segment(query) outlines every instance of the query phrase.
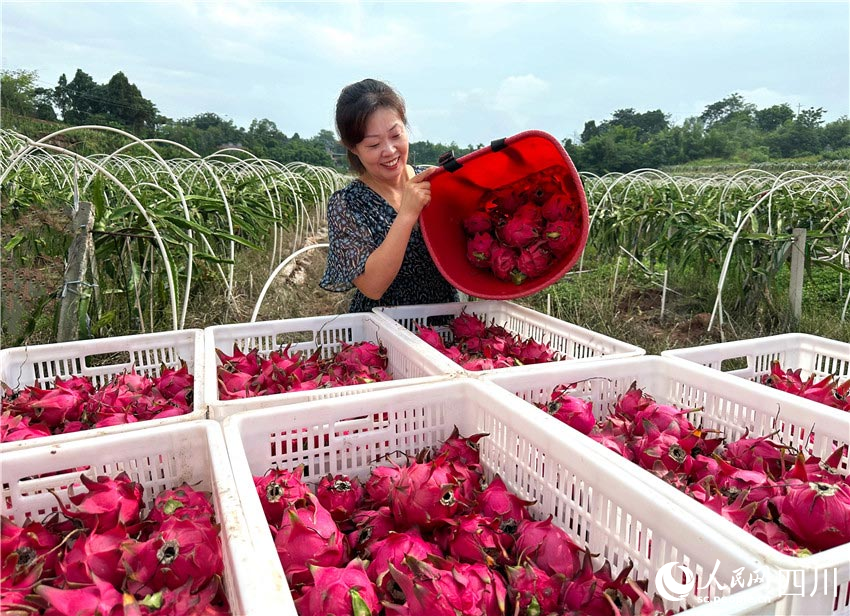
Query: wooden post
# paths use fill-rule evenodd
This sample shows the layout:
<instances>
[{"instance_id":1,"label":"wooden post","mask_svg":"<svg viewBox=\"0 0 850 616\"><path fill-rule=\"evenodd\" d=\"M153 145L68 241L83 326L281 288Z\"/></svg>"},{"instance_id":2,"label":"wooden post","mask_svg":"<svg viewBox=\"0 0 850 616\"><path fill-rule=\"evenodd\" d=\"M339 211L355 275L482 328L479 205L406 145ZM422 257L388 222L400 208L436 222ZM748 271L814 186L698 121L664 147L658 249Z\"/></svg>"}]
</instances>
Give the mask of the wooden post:
<instances>
[{"instance_id":1,"label":"wooden post","mask_svg":"<svg viewBox=\"0 0 850 616\"><path fill-rule=\"evenodd\" d=\"M75 340L79 338L79 327L80 319L79 312L80 298L86 287L85 279L90 262L93 258L93 242L91 236L94 220L94 215L90 202L81 201L73 217L72 224L73 238L68 251L68 256L62 291L57 337L58 342Z\"/></svg>"},{"instance_id":2,"label":"wooden post","mask_svg":"<svg viewBox=\"0 0 850 616\"><path fill-rule=\"evenodd\" d=\"M792 315L795 320L800 320L802 312L802 297L805 257L806 233L806 228L794 228L792 231L792 238L790 276L789 297Z\"/></svg>"}]
</instances>

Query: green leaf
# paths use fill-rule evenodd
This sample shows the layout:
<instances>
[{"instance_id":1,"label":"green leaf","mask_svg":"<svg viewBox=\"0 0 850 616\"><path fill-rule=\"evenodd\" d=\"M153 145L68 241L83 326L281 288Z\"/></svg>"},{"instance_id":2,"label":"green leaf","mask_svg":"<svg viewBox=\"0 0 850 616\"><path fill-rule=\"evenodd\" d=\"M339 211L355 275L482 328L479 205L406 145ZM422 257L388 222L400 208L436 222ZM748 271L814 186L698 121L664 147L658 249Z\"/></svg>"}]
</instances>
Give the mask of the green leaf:
<instances>
[{"instance_id":1,"label":"green leaf","mask_svg":"<svg viewBox=\"0 0 850 616\"><path fill-rule=\"evenodd\" d=\"M24 234L19 233L11 239L6 244L3 248L7 251L10 251L20 244L25 238Z\"/></svg>"}]
</instances>

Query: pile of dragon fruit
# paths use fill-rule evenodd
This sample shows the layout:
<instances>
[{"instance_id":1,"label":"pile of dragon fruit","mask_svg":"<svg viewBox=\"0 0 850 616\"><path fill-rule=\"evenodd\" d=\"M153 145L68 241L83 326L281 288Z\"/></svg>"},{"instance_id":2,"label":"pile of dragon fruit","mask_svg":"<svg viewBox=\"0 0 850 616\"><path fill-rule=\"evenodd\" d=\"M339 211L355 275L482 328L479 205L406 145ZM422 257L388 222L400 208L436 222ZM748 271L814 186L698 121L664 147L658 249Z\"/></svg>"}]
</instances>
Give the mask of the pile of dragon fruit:
<instances>
[{"instance_id":1,"label":"pile of dragon fruit","mask_svg":"<svg viewBox=\"0 0 850 616\"><path fill-rule=\"evenodd\" d=\"M526 280L542 277L556 260L573 252L581 235L579 202L568 195L562 176L552 171L541 171L518 182L485 194L478 208L462 221L467 238L467 259L475 267L490 271L498 280L509 280L518 285Z\"/></svg>"},{"instance_id":2,"label":"pile of dragon fruit","mask_svg":"<svg viewBox=\"0 0 850 616\"><path fill-rule=\"evenodd\" d=\"M418 336L441 353L465 369L475 371L559 361L561 357L549 345L535 341L531 338L524 340L504 327L493 324L488 326L485 321L476 315L463 312L448 324L453 336L453 343L447 346L435 328L417 324Z\"/></svg>"},{"instance_id":3,"label":"pile of dragon fruit","mask_svg":"<svg viewBox=\"0 0 850 616\"><path fill-rule=\"evenodd\" d=\"M0 612L7 614L58 616L97 614L104 616L146 616L225 615L230 613L222 582L223 564L218 525L208 493L195 490L187 485L158 493L148 511L144 512L143 486L122 472L113 477L101 476L93 480L82 475L81 480L87 491L75 494L69 487L69 507L59 501L60 511L50 515L42 522L26 519L20 525L5 517L0 518L2 561L0 565Z\"/></svg>"},{"instance_id":4,"label":"pile of dragon fruit","mask_svg":"<svg viewBox=\"0 0 850 616\"><path fill-rule=\"evenodd\" d=\"M332 358L322 359L320 348L310 355L300 351L289 352L291 345L270 353L268 357L261 357L257 347L244 354L235 344L232 356L216 349L220 364L217 369L219 399L228 400L291 392L360 384L391 380L392 376L388 371L388 359L384 345L364 341L351 344L342 343L339 351Z\"/></svg>"},{"instance_id":5,"label":"pile of dragon fruit","mask_svg":"<svg viewBox=\"0 0 850 616\"><path fill-rule=\"evenodd\" d=\"M589 616L666 614L661 600L647 595L647 582L630 579L631 562L615 577L607 560L595 568L589 551L579 548L565 531L554 525L551 518L534 521L527 510L532 503L512 494L498 475L485 487L476 443L487 434L464 437L456 431L439 447L425 449L404 465L376 465L365 481L339 474L323 476L311 487L304 480L301 466L295 470L273 469L253 479L299 616L396 614L410 616L585 614Z\"/></svg>"},{"instance_id":6,"label":"pile of dragon fruit","mask_svg":"<svg viewBox=\"0 0 850 616\"><path fill-rule=\"evenodd\" d=\"M713 432L696 427L686 416L698 409L685 409L658 403L634 384L618 399L607 417L595 420L591 402L570 394L573 385L560 385L554 388L548 402L536 404L540 408L632 462L651 472L784 554L806 556L850 542L850 481L837 470L847 452L847 444L840 446L826 459L804 454L774 440L772 436L744 437L732 442Z\"/></svg>"},{"instance_id":7,"label":"pile of dragon fruit","mask_svg":"<svg viewBox=\"0 0 850 616\"><path fill-rule=\"evenodd\" d=\"M4 384L0 407L0 442L21 440L91 429L183 415L193 411L193 378L184 362L179 368L162 367L160 374L155 377L135 373L135 369L116 375L109 383L97 388L87 376L75 376L64 379L57 377L52 388L46 389L31 385L19 391L14 391Z\"/></svg>"},{"instance_id":8,"label":"pile of dragon fruit","mask_svg":"<svg viewBox=\"0 0 850 616\"><path fill-rule=\"evenodd\" d=\"M770 373L762 377L761 383L782 391L788 392L837 409L850 412L850 378L842 383L833 375L828 375L822 379L816 381L813 374L804 380L801 375L802 369L783 369L779 361L773 360Z\"/></svg>"}]
</instances>

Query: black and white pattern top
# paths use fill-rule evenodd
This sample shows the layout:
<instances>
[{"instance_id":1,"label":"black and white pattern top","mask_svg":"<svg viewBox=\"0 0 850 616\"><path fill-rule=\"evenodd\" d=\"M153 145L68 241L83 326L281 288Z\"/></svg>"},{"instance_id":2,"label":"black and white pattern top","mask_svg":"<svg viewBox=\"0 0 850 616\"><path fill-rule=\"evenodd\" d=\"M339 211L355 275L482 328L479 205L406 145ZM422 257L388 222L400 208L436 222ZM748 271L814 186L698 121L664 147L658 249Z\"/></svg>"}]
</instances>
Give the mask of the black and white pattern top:
<instances>
[{"instance_id":1,"label":"black and white pattern top","mask_svg":"<svg viewBox=\"0 0 850 616\"><path fill-rule=\"evenodd\" d=\"M319 285L327 291L344 292L353 288L353 280L363 273L369 256L384 240L397 214L387 201L358 178L345 187L333 193L328 202L327 215L329 230L329 250L326 270ZM458 293L443 277L432 260L417 222L412 230L399 273L379 300L370 299L357 289L348 308L350 312L370 311L374 307L437 303L458 301ZM426 167L415 167L414 172L419 173Z\"/></svg>"}]
</instances>

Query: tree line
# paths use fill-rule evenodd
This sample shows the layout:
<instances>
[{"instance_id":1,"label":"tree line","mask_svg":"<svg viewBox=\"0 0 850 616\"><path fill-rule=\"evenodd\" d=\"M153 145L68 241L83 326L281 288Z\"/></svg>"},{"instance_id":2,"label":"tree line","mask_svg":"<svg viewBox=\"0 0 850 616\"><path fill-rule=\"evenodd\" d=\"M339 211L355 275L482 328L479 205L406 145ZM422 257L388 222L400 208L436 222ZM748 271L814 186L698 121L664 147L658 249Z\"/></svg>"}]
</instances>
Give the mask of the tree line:
<instances>
[{"instance_id":1,"label":"tree line","mask_svg":"<svg viewBox=\"0 0 850 616\"><path fill-rule=\"evenodd\" d=\"M786 102L760 109L735 93L706 107L699 116L686 118L680 126L671 122L671 116L660 110L639 112L632 108L615 110L609 119L587 121L577 143L566 137L562 143L578 169L599 174L614 171L624 172L647 167L659 168L705 160L757 163L778 159L813 157L818 160L850 160L850 121L845 115L830 123L824 122L825 108L792 109ZM242 147L259 157L285 162L296 161L347 169L344 150L330 130L321 130L315 137L287 136L269 119L254 119L246 130L210 111L182 119L167 118L119 71L106 84L100 84L79 68L69 82L63 73L54 88L39 87L37 72L25 70L3 71L0 77L0 111L13 120L2 125L15 129L15 118L33 118L45 122L60 122L70 125L104 125L124 129L141 138L156 138L175 141L205 156L225 147ZM410 163L435 164L440 155L451 149L458 157L482 146L418 142L410 143ZM170 155L184 155L176 150Z\"/></svg>"}]
</instances>

